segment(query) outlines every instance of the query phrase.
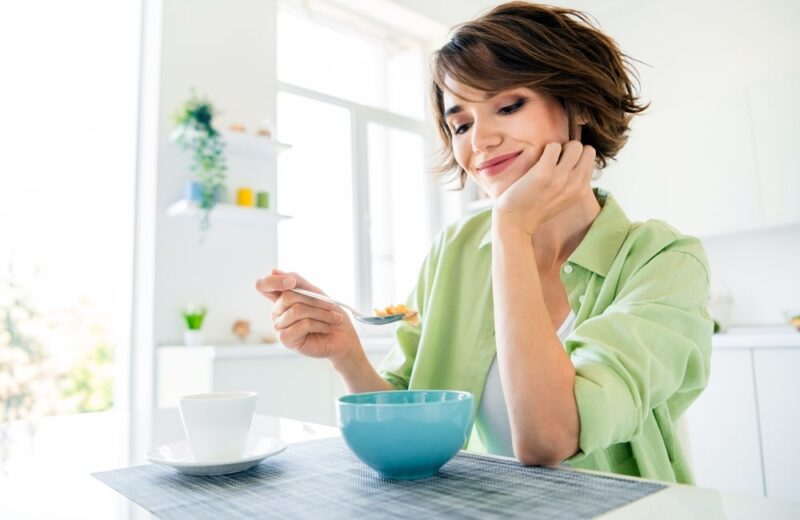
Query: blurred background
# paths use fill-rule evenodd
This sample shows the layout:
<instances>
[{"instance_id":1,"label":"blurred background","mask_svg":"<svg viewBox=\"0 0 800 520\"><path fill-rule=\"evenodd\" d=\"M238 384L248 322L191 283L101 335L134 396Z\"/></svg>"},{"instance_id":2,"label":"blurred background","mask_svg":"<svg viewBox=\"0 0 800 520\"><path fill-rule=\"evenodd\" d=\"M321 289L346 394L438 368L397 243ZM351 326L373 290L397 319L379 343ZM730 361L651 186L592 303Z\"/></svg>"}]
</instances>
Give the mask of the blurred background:
<instances>
[{"instance_id":1,"label":"blurred background","mask_svg":"<svg viewBox=\"0 0 800 520\"><path fill-rule=\"evenodd\" d=\"M275 267L298 272L331 295L365 310L405 301L434 234L453 220L490 206L472 184L462 191L430 174L438 148L427 100L429 55L447 40L448 29L497 3L480 0L117 0L33 1L0 3L0 144L0 422L43 415L174 406L180 394L245 387L261 391L260 412L335 425L333 398L345 390L325 361L305 359L279 346L272 330L269 303L254 291L254 281ZM555 3L588 12L634 61L650 111L634 120L628 144L594 184L612 192L633 220L662 219L702 239L711 263L713 293L708 305L720 330L714 341L712 382L687 419L698 483L717 488L800 500L800 486L789 472L799 464L800 411L790 398L800 392L795 374L800 366L800 336L790 322L800 314L800 173L793 145L800 139L800 3L791 0L733 1L578 0ZM360 330L371 361L378 363L392 345L391 330ZM198 139L196 124L205 112L216 132Z\"/></svg>"}]
</instances>

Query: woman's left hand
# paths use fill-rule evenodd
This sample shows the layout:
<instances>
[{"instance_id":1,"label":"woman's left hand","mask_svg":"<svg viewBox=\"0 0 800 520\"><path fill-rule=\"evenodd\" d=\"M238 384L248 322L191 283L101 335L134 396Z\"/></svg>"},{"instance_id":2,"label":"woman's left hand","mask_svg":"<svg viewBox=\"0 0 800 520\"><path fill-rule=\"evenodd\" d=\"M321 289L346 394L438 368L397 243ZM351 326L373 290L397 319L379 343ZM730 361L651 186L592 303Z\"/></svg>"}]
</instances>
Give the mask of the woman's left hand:
<instances>
[{"instance_id":1,"label":"woman's left hand","mask_svg":"<svg viewBox=\"0 0 800 520\"><path fill-rule=\"evenodd\" d=\"M577 203L589 188L595 157L595 149L578 141L570 141L563 145L554 142L547 144L533 167L504 191L494 202L493 220L496 224L509 225L531 236L542 223Z\"/></svg>"}]
</instances>

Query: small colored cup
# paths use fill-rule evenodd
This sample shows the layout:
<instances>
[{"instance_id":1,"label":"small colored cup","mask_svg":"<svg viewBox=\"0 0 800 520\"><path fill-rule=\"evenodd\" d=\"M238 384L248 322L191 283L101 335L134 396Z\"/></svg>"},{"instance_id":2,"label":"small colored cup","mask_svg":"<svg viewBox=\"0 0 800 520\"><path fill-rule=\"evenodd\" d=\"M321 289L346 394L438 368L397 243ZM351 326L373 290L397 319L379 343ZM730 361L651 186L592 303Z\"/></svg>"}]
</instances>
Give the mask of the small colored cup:
<instances>
[{"instance_id":1,"label":"small colored cup","mask_svg":"<svg viewBox=\"0 0 800 520\"><path fill-rule=\"evenodd\" d=\"M199 182L190 180L185 183L184 192L184 196L185 200L192 202L199 203L202 201L202 188Z\"/></svg>"},{"instance_id":2,"label":"small colored cup","mask_svg":"<svg viewBox=\"0 0 800 520\"><path fill-rule=\"evenodd\" d=\"M245 187L237 189L237 205L250 207L254 206L254 191L250 188Z\"/></svg>"},{"instance_id":3,"label":"small colored cup","mask_svg":"<svg viewBox=\"0 0 800 520\"><path fill-rule=\"evenodd\" d=\"M190 202L199 204L202 203L203 197L203 185L198 181L190 180L185 183L184 188L184 199ZM225 194L225 186L216 186L214 193L214 198L216 203L224 202Z\"/></svg>"},{"instance_id":4,"label":"small colored cup","mask_svg":"<svg viewBox=\"0 0 800 520\"><path fill-rule=\"evenodd\" d=\"M260 208L269 209L269 192L260 191L262 192L257 192L256 197L256 207Z\"/></svg>"}]
</instances>

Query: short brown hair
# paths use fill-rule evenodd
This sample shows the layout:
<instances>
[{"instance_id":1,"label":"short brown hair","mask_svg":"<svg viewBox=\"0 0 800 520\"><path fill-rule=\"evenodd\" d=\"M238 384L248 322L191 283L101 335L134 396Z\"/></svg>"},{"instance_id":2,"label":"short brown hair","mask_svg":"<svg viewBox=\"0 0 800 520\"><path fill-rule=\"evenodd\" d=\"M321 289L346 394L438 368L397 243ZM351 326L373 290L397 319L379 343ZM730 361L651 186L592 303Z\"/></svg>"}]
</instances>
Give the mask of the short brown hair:
<instances>
[{"instance_id":1,"label":"short brown hair","mask_svg":"<svg viewBox=\"0 0 800 520\"><path fill-rule=\"evenodd\" d=\"M456 26L448 43L433 54L431 96L438 131L444 143L437 173L455 173L463 188L467 174L457 163L452 151L452 136L444 117L443 94L447 89L444 79L448 76L460 83L482 91L494 93L513 88L525 87L554 96L565 108L571 129L577 117L583 118L582 141L596 149L596 166L601 169L614 157L627 141L630 119L650 106L640 104L631 78L639 79L629 57L620 51L615 41L593 26L585 13L575 10L516 1L502 4L475 20Z\"/></svg>"}]
</instances>

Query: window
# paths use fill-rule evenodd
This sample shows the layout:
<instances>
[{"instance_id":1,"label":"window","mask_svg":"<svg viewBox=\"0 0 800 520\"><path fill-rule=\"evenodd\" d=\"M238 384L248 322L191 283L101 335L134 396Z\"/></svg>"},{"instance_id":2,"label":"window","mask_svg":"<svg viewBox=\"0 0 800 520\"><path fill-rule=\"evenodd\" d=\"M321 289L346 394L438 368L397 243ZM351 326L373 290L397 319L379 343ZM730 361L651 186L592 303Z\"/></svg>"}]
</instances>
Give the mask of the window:
<instances>
[{"instance_id":1,"label":"window","mask_svg":"<svg viewBox=\"0 0 800 520\"><path fill-rule=\"evenodd\" d=\"M354 302L363 311L405 301L415 281L435 228L435 182L425 168L426 143L423 45L407 37L366 24L347 23L292 10L289 4L278 11L278 133L280 140L291 144L294 150L279 157L278 211L294 217L282 225L279 238L279 261L282 268L299 272L330 295L344 301ZM364 329L363 333L387 333L382 331Z\"/></svg>"},{"instance_id":2,"label":"window","mask_svg":"<svg viewBox=\"0 0 800 520\"><path fill-rule=\"evenodd\" d=\"M420 240L420 234L426 238L428 213L421 211L407 211L409 207L424 207L429 202L423 199L426 192L423 139L419 134L376 123L369 122L367 137L368 144L369 207L374 208L370 213L370 260L372 272L371 300L377 306L384 302L400 302L405 300L406 293L415 285L418 273L417 268L428 250L428 240Z\"/></svg>"},{"instance_id":3,"label":"window","mask_svg":"<svg viewBox=\"0 0 800 520\"><path fill-rule=\"evenodd\" d=\"M280 126L280 140L292 144L292 152L281 155L278 201L279 212L294 217L281 224L278 247L281 265L301 274L330 294L354 302L355 260L352 193L351 113L344 108L281 91L278 95L278 119Z\"/></svg>"},{"instance_id":4,"label":"window","mask_svg":"<svg viewBox=\"0 0 800 520\"><path fill-rule=\"evenodd\" d=\"M288 5L281 5L278 15L278 49L277 74L279 81L304 88L342 100L386 110L421 121L425 114L425 89L424 76L425 58L422 45L416 41L357 18L342 19L341 12L338 18L311 15L293 10Z\"/></svg>"},{"instance_id":5,"label":"window","mask_svg":"<svg viewBox=\"0 0 800 520\"><path fill-rule=\"evenodd\" d=\"M101 410L111 406L117 389L123 388L130 331L134 198L141 1L111 2L84 0L75 2L44 1L3 3L0 9L0 48L17 50L5 54L2 86L3 116L0 120L0 142L5 143L0 181L0 421L40 414Z\"/></svg>"}]
</instances>

